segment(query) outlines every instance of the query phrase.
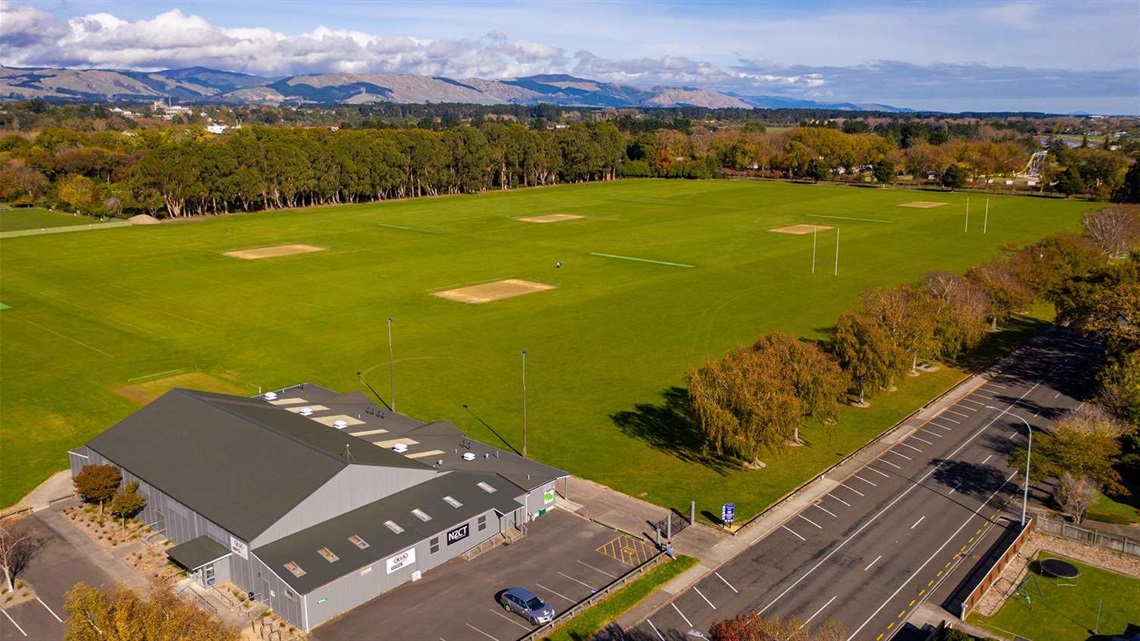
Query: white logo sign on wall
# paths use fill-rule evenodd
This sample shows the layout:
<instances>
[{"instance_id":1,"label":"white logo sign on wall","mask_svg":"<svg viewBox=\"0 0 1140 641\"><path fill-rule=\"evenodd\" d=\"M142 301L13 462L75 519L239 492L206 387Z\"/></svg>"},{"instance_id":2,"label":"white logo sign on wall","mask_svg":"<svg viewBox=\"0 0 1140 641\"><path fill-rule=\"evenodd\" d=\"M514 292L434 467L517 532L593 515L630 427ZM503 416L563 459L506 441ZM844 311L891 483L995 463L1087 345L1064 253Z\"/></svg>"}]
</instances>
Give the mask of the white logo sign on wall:
<instances>
[{"instance_id":1,"label":"white logo sign on wall","mask_svg":"<svg viewBox=\"0 0 1140 641\"><path fill-rule=\"evenodd\" d=\"M387 573L390 574L398 570L411 565L415 563L415 549L411 548L392 557L388 558L386 562L387 566Z\"/></svg>"},{"instance_id":2,"label":"white logo sign on wall","mask_svg":"<svg viewBox=\"0 0 1140 641\"><path fill-rule=\"evenodd\" d=\"M231 552L236 553L244 559L248 560L248 547L246 543L231 535L230 540L231 548L230 546Z\"/></svg>"}]
</instances>

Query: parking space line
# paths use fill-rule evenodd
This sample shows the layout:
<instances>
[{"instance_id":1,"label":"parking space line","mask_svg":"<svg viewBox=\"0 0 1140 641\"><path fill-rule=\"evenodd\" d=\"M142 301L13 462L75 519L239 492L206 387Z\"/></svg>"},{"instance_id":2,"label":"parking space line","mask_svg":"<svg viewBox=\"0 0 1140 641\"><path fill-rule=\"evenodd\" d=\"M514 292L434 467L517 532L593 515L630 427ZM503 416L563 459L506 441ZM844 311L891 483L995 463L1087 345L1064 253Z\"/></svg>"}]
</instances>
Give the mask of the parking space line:
<instances>
[{"instance_id":1,"label":"parking space line","mask_svg":"<svg viewBox=\"0 0 1140 641\"><path fill-rule=\"evenodd\" d=\"M942 429L946 431L953 431L952 428L936 423L933 420L927 423L930 425L933 425Z\"/></svg>"},{"instance_id":2,"label":"parking space line","mask_svg":"<svg viewBox=\"0 0 1140 641\"><path fill-rule=\"evenodd\" d=\"M822 527L818 524L805 517L801 514L797 514L798 517L814 526L818 529L822 529Z\"/></svg>"},{"instance_id":3,"label":"parking space line","mask_svg":"<svg viewBox=\"0 0 1140 641\"><path fill-rule=\"evenodd\" d=\"M1019 434L1016 432L1012 432L1009 437L1006 437L1010 440L1017 436Z\"/></svg>"},{"instance_id":4,"label":"parking space line","mask_svg":"<svg viewBox=\"0 0 1140 641\"><path fill-rule=\"evenodd\" d=\"M891 477L887 474L872 467L868 466L865 469L875 472L879 474L885 478L889 478Z\"/></svg>"},{"instance_id":5,"label":"parking space line","mask_svg":"<svg viewBox=\"0 0 1140 641\"><path fill-rule=\"evenodd\" d=\"M650 619L645 619L650 626L657 635L660 641L665 641L663 636Z\"/></svg>"},{"instance_id":6,"label":"parking space line","mask_svg":"<svg viewBox=\"0 0 1140 641\"><path fill-rule=\"evenodd\" d=\"M988 396L981 394L976 393L971 396L975 396L979 398L983 398L989 400L993 400L993 396Z\"/></svg>"},{"instance_id":7,"label":"parking space line","mask_svg":"<svg viewBox=\"0 0 1140 641\"><path fill-rule=\"evenodd\" d=\"M953 419L951 419L947 417L942 414L941 414L936 418L946 420L953 423L960 425L961 423L960 421Z\"/></svg>"},{"instance_id":8,"label":"parking space line","mask_svg":"<svg viewBox=\"0 0 1140 641\"><path fill-rule=\"evenodd\" d=\"M843 487L856 494L862 497L866 495L854 489L844 483L839 483L840 487Z\"/></svg>"},{"instance_id":9,"label":"parking space line","mask_svg":"<svg viewBox=\"0 0 1140 641\"><path fill-rule=\"evenodd\" d=\"M985 404L984 402L976 401L972 399L968 398L964 398L966 399L962 399L962 402L967 402L974 403L980 406L984 406Z\"/></svg>"},{"instance_id":10,"label":"parking space line","mask_svg":"<svg viewBox=\"0 0 1140 641\"><path fill-rule=\"evenodd\" d=\"M817 508L835 518L837 518L836 514L824 508L817 503L813 503L812 505Z\"/></svg>"},{"instance_id":11,"label":"parking space line","mask_svg":"<svg viewBox=\"0 0 1140 641\"><path fill-rule=\"evenodd\" d=\"M854 474L853 477L870 485L874 487L878 487L876 486L878 485L856 474Z\"/></svg>"},{"instance_id":12,"label":"parking space line","mask_svg":"<svg viewBox=\"0 0 1140 641\"><path fill-rule=\"evenodd\" d=\"M911 435L913 436L909 437L920 442L922 442L928 445L933 445L933 443L915 435Z\"/></svg>"},{"instance_id":13,"label":"parking space line","mask_svg":"<svg viewBox=\"0 0 1140 641\"><path fill-rule=\"evenodd\" d=\"M783 525L781 525L781 527L791 533L802 541L806 541L806 539L805 538L789 528Z\"/></svg>"},{"instance_id":14,"label":"parking space line","mask_svg":"<svg viewBox=\"0 0 1140 641\"><path fill-rule=\"evenodd\" d=\"M881 459L877 459L878 461L896 468L896 469L900 469L902 468L898 465L889 461L879 458Z\"/></svg>"},{"instance_id":15,"label":"parking space line","mask_svg":"<svg viewBox=\"0 0 1140 641\"><path fill-rule=\"evenodd\" d=\"M893 453L906 459L909 460L913 461L913 458L904 454L902 454L893 449L887 451L890 453Z\"/></svg>"},{"instance_id":16,"label":"parking space line","mask_svg":"<svg viewBox=\"0 0 1140 641\"><path fill-rule=\"evenodd\" d=\"M717 609L715 605L711 603L711 601L700 591L698 587L694 585L693 589L713 610Z\"/></svg>"},{"instance_id":17,"label":"parking space line","mask_svg":"<svg viewBox=\"0 0 1140 641\"><path fill-rule=\"evenodd\" d=\"M989 454L982 462L982 465L985 465L993 456L993 454Z\"/></svg>"},{"instance_id":18,"label":"parking space line","mask_svg":"<svg viewBox=\"0 0 1140 641\"><path fill-rule=\"evenodd\" d=\"M920 428L922 429L917 430L923 432L935 437L942 438L943 438L943 435L933 432L924 428Z\"/></svg>"},{"instance_id":19,"label":"parking space line","mask_svg":"<svg viewBox=\"0 0 1140 641\"><path fill-rule=\"evenodd\" d=\"M917 526L925 519L925 515L924 515L917 520L909 529L913 529Z\"/></svg>"},{"instance_id":20,"label":"parking space line","mask_svg":"<svg viewBox=\"0 0 1140 641\"><path fill-rule=\"evenodd\" d=\"M536 583L535 585L540 588L561 598L573 604L577 602L577 601L566 596L552 589L541 584Z\"/></svg>"},{"instance_id":21,"label":"parking space line","mask_svg":"<svg viewBox=\"0 0 1140 641\"><path fill-rule=\"evenodd\" d=\"M475 627L468 623L465 623L468 627L493 640L494 641L499 641L497 638Z\"/></svg>"},{"instance_id":22,"label":"parking space line","mask_svg":"<svg viewBox=\"0 0 1140 641\"><path fill-rule=\"evenodd\" d=\"M498 610L493 608L489 608L491 612L504 619L524 629L525 630L529 631L532 629L517 621L512 617L506 615L502 612Z\"/></svg>"},{"instance_id":23,"label":"parking space line","mask_svg":"<svg viewBox=\"0 0 1140 641\"><path fill-rule=\"evenodd\" d=\"M41 600L39 596L34 597L54 618L61 623L63 623L62 619L45 603Z\"/></svg>"},{"instance_id":24,"label":"parking space line","mask_svg":"<svg viewBox=\"0 0 1140 641\"><path fill-rule=\"evenodd\" d=\"M603 574L612 578L616 580L617 576L616 576L580 560L577 561L577 562L587 567Z\"/></svg>"},{"instance_id":25,"label":"parking space line","mask_svg":"<svg viewBox=\"0 0 1140 641\"><path fill-rule=\"evenodd\" d=\"M954 414L960 416L964 418L969 418L970 415L950 409L947 409L946 412Z\"/></svg>"},{"instance_id":26,"label":"parking space line","mask_svg":"<svg viewBox=\"0 0 1140 641\"><path fill-rule=\"evenodd\" d=\"M592 591L596 591L596 589L589 585L570 576L565 574L560 571L556 572L565 578L569 579L574 582L584 586Z\"/></svg>"},{"instance_id":27,"label":"parking space line","mask_svg":"<svg viewBox=\"0 0 1140 641\"><path fill-rule=\"evenodd\" d=\"M734 593L739 594L739 591L733 586L722 576L718 572L714 571L714 574L731 589Z\"/></svg>"},{"instance_id":28,"label":"parking space line","mask_svg":"<svg viewBox=\"0 0 1140 641\"><path fill-rule=\"evenodd\" d=\"M882 558L882 555L880 555L865 567L864 571L866 571L870 569L876 562Z\"/></svg>"},{"instance_id":29,"label":"parking space line","mask_svg":"<svg viewBox=\"0 0 1140 641\"><path fill-rule=\"evenodd\" d=\"M922 454L922 450L918 448L904 442L898 444L907 447L916 451Z\"/></svg>"},{"instance_id":30,"label":"parking space line","mask_svg":"<svg viewBox=\"0 0 1140 641\"><path fill-rule=\"evenodd\" d=\"M673 608L681 617L686 623L689 628L692 628L693 626L691 622L681 611L676 605L675 602L670 602Z\"/></svg>"},{"instance_id":31,"label":"parking space line","mask_svg":"<svg viewBox=\"0 0 1140 641\"><path fill-rule=\"evenodd\" d=\"M819 613L833 602L838 596L834 596L818 610L800 625L798 629L802 629L810 623Z\"/></svg>"},{"instance_id":32,"label":"parking space line","mask_svg":"<svg viewBox=\"0 0 1140 641\"><path fill-rule=\"evenodd\" d=\"M26 632L18 625L4 609L0 609L0 614L2 612L7 619L26 637L28 636Z\"/></svg>"},{"instance_id":33,"label":"parking space line","mask_svg":"<svg viewBox=\"0 0 1140 641\"><path fill-rule=\"evenodd\" d=\"M828 494L829 497L832 498L849 507L851 507L851 504L837 497L832 494Z\"/></svg>"}]
</instances>

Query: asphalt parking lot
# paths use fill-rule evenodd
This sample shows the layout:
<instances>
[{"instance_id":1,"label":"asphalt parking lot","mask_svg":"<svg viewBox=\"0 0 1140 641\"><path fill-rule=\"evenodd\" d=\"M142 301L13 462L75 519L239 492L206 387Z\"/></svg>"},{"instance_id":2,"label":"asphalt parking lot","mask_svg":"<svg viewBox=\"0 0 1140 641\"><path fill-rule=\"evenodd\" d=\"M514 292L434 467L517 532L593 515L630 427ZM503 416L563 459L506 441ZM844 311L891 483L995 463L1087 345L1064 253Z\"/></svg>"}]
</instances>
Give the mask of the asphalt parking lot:
<instances>
[{"instance_id":1,"label":"asphalt parking lot","mask_svg":"<svg viewBox=\"0 0 1140 641\"><path fill-rule=\"evenodd\" d=\"M369 639L426 639L445 641L512 641L532 630L531 624L516 614L508 613L494 600L498 592L516 586L528 588L560 613L625 573L652 553L652 546L605 527L555 509L529 526L528 536L509 546L500 546L470 561L456 559L427 573L419 582L406 584L314 630L313 637L320 641L359 641Z\"/></svg>"},{"instance_id":2,"label":"asphalt parking lot","mask_svg":"<svg viewBox=\"0 0 1140 641\"><path fill-rule=\"evenodd\" d=\"M64 607L65 594L75 583L82 581L95 586L115 584L112 578L86 558L82 552L60 537L37 516L33 515L18 522L17 529L34 529L42 544L29 563L27 569L18 577L35 587L38 598L9 608L3 608L0 617L0 639L8 640L31 639L46 641L62 640L64 636L63 620L67 616Z\"/></svg>"}]
</instances>

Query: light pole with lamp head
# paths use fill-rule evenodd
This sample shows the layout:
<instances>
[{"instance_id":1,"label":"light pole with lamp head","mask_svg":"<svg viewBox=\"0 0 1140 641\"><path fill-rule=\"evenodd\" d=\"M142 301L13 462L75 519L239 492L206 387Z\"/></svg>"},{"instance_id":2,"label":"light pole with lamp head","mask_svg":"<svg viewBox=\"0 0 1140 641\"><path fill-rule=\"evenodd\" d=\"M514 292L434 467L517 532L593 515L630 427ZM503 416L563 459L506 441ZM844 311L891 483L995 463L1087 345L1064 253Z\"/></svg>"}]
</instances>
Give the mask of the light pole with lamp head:
<instances>
[{"instance_id":1,"label":"light pole with lamp head","mask_svg":"<svg viewBox=\"0 0 1140 641\"><path fill-rule=\"evenodd\" d=\"M392 407L392 411L395 411L396 404L395 395L394 368L394 355L392 339L392 330L393 318L388 316L388 336L390 363L390 396Z\"/></svg>"},{"instance_id":2,"label":"light pole with lamp head","mask_svg":"<svg viewBox=\"0 0 1140 641\"><path fill-rule=\"evenodd\" d=\"M1018 415L1010 413L1009 415L1021 420L1025 425L1027 429L1028 439L1028 445L1023 497L1023 508L1021 518L1021 527L1025 527L1027 512L1027 503L1029 483L1029 474L1032 444L1032 427L1027 420ZM986 408L995 410L999 410L1003 414L1007 414L1009 409L1001 410L996 407L987 405Z\"/></svg>"},{"instance_id":3,"label":"light pole with lamp head","mask_svg":"<svg viewBox=\"0 0 1140 641\"><path fill-rule=\"evenodd\" d=\"M527 349L522 350L522 390L523 394L522 405L522 434L523 438L522 443L522 454L523 458L527 458L527 409L526 386L526 363Z\"/></svg>"}]
</instances>

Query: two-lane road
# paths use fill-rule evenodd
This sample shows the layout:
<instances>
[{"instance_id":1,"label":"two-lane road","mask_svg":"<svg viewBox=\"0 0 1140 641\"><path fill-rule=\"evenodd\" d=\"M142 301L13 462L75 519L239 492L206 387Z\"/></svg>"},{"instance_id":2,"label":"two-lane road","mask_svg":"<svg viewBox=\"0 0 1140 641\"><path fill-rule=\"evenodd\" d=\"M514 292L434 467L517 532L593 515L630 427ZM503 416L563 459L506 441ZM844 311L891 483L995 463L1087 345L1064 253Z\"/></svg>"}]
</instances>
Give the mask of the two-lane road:
<instances>
[{"instance_id":1,"label":"two-lane road","mask_svg":"<svg viewBox=\"0 0 1140 641\"><path fill-rule=\"evenodd\" d=\"M1023 418L1039 429L1062 412L1078 405L1092 387L1091 373L1101 353L1087 342L1059 332L1036 340L1014 363L893 446L767 536L637 626L634 637L662 641L684 637L690 629L706 633L712 622L753 611L769 615L792 616L815 625L830 618L843 623L852 639L890 639L917 604L926 599L961 562L968 567L973 550L1009 507L1009 517L1020 520L1020 477L1005 464L1009 450L1026 442Z\"/></svg>"}]
</instances>

